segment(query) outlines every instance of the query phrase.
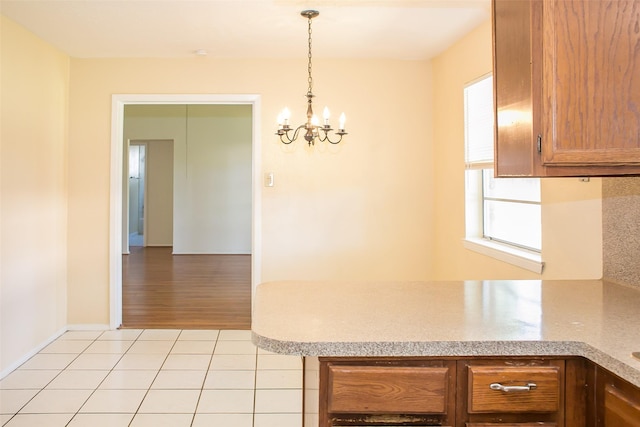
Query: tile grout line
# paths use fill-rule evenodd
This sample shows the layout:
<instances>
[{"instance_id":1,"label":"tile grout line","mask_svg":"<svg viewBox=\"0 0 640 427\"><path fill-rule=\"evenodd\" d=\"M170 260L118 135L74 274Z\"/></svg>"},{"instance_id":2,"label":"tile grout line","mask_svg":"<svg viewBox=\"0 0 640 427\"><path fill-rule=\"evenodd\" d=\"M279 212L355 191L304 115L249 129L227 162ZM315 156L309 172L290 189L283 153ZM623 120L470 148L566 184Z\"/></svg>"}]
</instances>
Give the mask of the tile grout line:
<instances>
[{"instance_id":1,"label":"tile grout line","mask_svg":"<svg viewBox=\"0 0 640 427\"><path fill-rule=\"evenodd\" d=\"M19 415L22 410L39 395L57 378L64 372L65 372L70 365L79 358L81 354L95 342L96 342L102 334L101 332L98 336L91 340L91 344L88 345L79 353L68 363L46 384L42 387L23 405L10 417L4 425L6 425ZM63 334L40 351L24 362L22 366L27 363L37 355L48 354L74 354L72 353L43 353L42 350L44 350L55 342L64 341L59 339L65 335ZM74 414L66 425L68 425L71 421L75 415ZM19 366L14 372L20 369ZM31 369L36 371L39 369ZM24 369L25 371L30 369ZM86 399L83 404L86 403ZM68 330L65 334L69 332Z\"/></svg>"},{"instance_id":2,"label":"tile grout line","mask_svg":"<svg viewBox=\"0 0 640 427\"><path fill-rule=\"evenodd\" d=\"M162 363L158 368L156 373L153 379L149 384L140 402L135 411L131 420L128 425L130 427L139 413L139 411L143 404L145 399L148 395L151 388L158 377L161 371L178 340L183 331L182 329L178 334L166 355ZM127 351L129 351L144 333L145 329L138 337ZM150 341L157 341L155 340L147 340ZM163 340L156 340L159 341L165 341Z\"/></svg>"},{"instance_id":3,"label":"tile grout line","mask_svg":"<svg viewBox=\"0 0 640 427\"><path fill-rule=\"evenodd\" d=\"M114 370L114 369L120 362L124 356L138 340L145 330L143 328L140 333L136 337L126 351L120 354L120 356L114 365L109 369L107 375L99 383L93 390L74 414L65 426L69 426L73 421L80 413L80 412L89 400L96 392L106 379ZM100 337L104 335L106 331L97 336L93 343L98 342ZM113 340L116 341L124 341L123 339ZM110 353L95 353L98 354L112 354ZM80 354L84 354L87 349L86 349Z\"/></svg>"},{"instance_id":4,"label":"tile grout line","mask_svg":"<svg viewBox=\"0 0 640 427\"><path fill-rule=\"evenodd\" d=\"M211 352L211 356L203 379L198 397L191 420L190 427L193 427L200 403L204 389L205 384L209 374L216 348L217 348L220 335L220 331L219 329L214 342L214 346Z\"/></svg>"},{"instance_id":5,"label":"tile grout line","mask_svg":"<svg viewBox=\"0 0 640 427\"><path fill-rule=\"evenodd\" d=\"M255 352L254 379L253 396L252 419L252 427L255 427L256 421L256 408L257 394L257 390L258 362L259 352L257 346Z\"/></svg>"}]
</instances>

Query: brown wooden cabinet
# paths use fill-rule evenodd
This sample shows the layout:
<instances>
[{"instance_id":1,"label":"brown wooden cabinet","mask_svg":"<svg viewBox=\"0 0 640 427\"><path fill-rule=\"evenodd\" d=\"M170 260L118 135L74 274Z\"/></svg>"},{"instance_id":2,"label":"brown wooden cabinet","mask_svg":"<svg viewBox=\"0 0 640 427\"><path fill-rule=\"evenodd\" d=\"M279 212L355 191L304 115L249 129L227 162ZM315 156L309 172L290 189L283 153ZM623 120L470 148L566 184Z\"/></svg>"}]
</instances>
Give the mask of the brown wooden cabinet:
<instances>
[{"instance_id":1,"label":"brown wooden cabinet","mask_svg":"<svg viewBox=\"0 0 640 427\"><path fill-rule=\"evenodd\" d=\"M576 359L550 358L422 358L319 358L319 427L355 425L393 425L481 427L530 426L585 427L584 366ZM568 388L565 384L565 377L579 383ZM565 423L565 415L569 412L571 416L578 415Z\"/></svg>"},{"instance_id":2,"label":"brown wooden cabinet","mask_svg":"<svg viewBox=\"0 0 640 427\"><path fill-rule=\"evenodd\" d=\"M435 426L482 427L640 427L640 389L597 365L581 357L401 357L385 358L319 357L317 383L308 388L318 391L318 421L306 422L305 427L360 426Z\"/></svg>"},{"instance_id":3,"label":"brown wooden cabinet","mask_svg":"<svg viewBox=\"0 0 640 427\"><path fill-rule=\"evenodd\" d=\"M598 420L597 426L606 427L640 427L640 389L625 381L613 374L601 368L596 367L597 388L596 397L597 418Z\"/></svg>"},{"instance_id":4,"label":"brown wooden cabinet","mask_svg":"<svg viewBox=\"0 0 640 427\"><path fill-rule=\"evenodd\" d=\"M495 97L496 137L495 169L498 176L599 176L640 174L640 49L640 0L573 0L493 0L494 93Z\"/></svg>"}]
</instances>

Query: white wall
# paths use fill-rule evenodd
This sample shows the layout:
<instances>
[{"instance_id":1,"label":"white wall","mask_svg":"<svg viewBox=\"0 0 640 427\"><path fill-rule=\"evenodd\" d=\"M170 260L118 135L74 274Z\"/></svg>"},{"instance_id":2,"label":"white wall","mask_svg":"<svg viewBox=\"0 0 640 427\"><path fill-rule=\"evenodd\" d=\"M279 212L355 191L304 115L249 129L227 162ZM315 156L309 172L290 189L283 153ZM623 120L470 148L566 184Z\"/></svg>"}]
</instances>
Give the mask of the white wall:
<instances>
[{"instance_id":1,"label":"white wall","mask_svg":"<svg viewBox=\"0 0 640 427\"><path fill-rule=\"evenodd\" d=\"M189 105L187 113L187 142L184 159L176 158L176 164L184 167L176 173L177 194L176 209L182 209L182 214L175 223L174 236L174 253L251 254L251 216L252 170L251 164L252 144L251 136L252 120L251 105Z\"/></svg>"},{"instance_id":2,"label":"white wall","mask_svg":"<svg viewBox=\"0 0 640 427\"><path fill-rule=\"evenodd\" d=\"M202 253L218 254L222 253L241 254L251 254L251 113L251 105L126 105L125 111L124 138L131 140L172 138L173 142L173 252L177 254ZM161 202L162 193L148 187L148 211L162 212L162 208L153 206L155 200ZM154 151L155 141L149 144L148 163L148 175L153 175L153 156L161 154ZM155 227L154 221L163 219L149 216L149 227ZM147 240L148 245L161 245L161 241ZM153 183L153 177L147 176L148 182ZM150 233L148 239L154 237Z\"/></svg>"}]
</instances>

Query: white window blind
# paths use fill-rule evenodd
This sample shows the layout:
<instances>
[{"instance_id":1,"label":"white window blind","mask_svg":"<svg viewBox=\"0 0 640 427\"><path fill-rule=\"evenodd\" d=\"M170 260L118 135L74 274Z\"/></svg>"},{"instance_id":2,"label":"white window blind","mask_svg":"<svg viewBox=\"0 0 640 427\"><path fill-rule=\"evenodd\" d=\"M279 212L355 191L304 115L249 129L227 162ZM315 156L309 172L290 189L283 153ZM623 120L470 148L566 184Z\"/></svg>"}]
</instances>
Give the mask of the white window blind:
<instances>
[{"instance_id":1,"label":"white window blind","mask_svg":"<svg viewBox=\"0 0 640 427\"><path fill-rule=\"evenodd\" d=\"M493 89L492 74L466 86L464 90L465 114L465 145L466 149L465 156L466 167L469 169L478 169L482 168L493 167L494 149Z\"/></svg>"}]
</instances>

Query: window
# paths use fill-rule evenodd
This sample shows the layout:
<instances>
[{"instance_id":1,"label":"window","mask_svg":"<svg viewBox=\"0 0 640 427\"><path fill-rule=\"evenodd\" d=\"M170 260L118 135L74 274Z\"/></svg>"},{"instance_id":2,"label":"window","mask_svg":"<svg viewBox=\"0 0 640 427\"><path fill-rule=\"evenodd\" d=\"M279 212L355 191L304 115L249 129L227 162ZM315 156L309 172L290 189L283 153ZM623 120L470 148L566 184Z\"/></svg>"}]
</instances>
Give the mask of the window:
<instances>
[{"instance_id":1,"label":"window","mask_svg":"<svg viewBox=\"0 0 640 427\"><path fill-rule=\"evenodd\" d=\"M465 162L466 232L465 247L536 272L541 273L543 265L541 261L541 222L540 183L539 178L494 178L493 169L493 146L494 136L492 75L489 75L467 85L464 90L465 114Z\"/></svg>"}]
</instances>

